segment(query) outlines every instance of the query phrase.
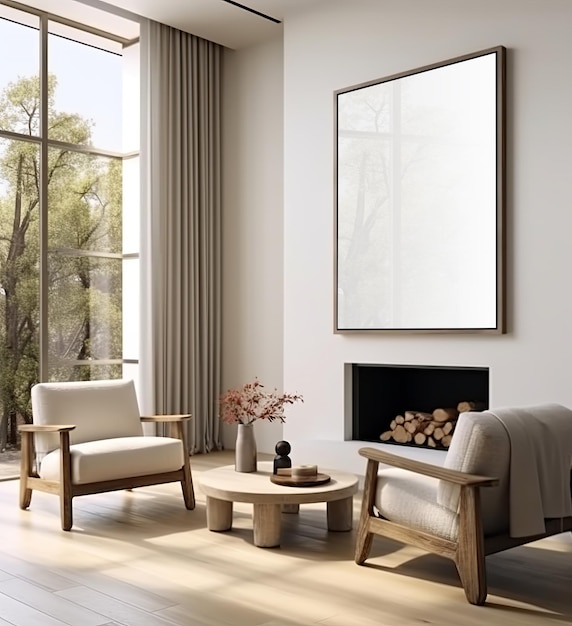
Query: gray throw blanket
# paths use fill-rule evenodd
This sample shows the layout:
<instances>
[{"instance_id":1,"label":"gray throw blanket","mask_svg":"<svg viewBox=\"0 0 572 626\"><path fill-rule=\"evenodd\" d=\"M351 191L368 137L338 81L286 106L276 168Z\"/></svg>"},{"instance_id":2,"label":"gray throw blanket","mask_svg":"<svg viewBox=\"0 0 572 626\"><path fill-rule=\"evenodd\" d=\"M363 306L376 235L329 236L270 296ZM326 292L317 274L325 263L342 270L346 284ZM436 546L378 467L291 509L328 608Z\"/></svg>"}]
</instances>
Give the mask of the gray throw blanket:
<instances>
[{"instance_id":1,"label":"gray throw blanket","mask_svg":"<svg viewBox=\"0 0 572 626\"><path fill-rule=\"evenodd\" d=\"M499 408L489 412L501 421L507 431L511 446L510 473L510 536L517 537L534 536L545 532L544 518L558 518L572 515L572 505L570 479L570 471L572 459L572 410L558 404L546 404L521 408Z\"/></svg>"}]
</instances>

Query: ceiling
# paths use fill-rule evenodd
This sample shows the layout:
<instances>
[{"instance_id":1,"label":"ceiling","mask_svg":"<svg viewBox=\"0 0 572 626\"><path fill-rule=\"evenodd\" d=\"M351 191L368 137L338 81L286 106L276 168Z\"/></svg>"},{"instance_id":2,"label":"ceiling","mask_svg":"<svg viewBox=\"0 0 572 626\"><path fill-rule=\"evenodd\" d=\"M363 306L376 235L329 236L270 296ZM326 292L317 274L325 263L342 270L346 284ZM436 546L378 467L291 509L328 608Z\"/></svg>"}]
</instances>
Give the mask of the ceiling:
<instances>
[{"instance_id":1,"label":"ceiling","mask_svg":"<svg viewBox=\"0 0 572 626\"><path fill-rule=\"evenodd\" d=\"M49 1L58 3L62 5L81 4L88 10L96 8L111 10L123 17L143 16L191 33L233 49L243 48L258 43L281 33L284 19L324 0L159 0L41 0L42 5Z\"/></svg>"}]
</instances>

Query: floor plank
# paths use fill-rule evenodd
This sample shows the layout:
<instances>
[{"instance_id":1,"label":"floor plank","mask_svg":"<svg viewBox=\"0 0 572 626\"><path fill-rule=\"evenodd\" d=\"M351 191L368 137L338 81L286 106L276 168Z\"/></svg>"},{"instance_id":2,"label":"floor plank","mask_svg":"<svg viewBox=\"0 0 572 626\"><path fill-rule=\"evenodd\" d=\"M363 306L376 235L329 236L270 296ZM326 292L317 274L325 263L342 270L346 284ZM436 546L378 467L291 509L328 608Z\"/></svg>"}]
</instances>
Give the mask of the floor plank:
<instances>
[{"instance_id":1,"label":"floor plank","mask_svg":"<svg viewBox=\"0 0 572 626\"><path fill-rule=\"evenodd\" d=\"M537 626L572 623L572 535L568 533L488 557L489 596L485 608L467 604L452 562L399 543L375 539L371 557L362 568L353 563L354 533L329 533L326 528L326 506L322 503L301 506L299 515L284 514L281 548L264 549L253 546L251 504L235 504L232 532L214 533L206 529L205 498L196 484L197 508L193 511L186 511L178 484L79 497L74 500L74 527L69 534L60 530L58 499L35 491L29 511L18 509L18 482L0 482L0 624L48 626L66 624L114 626L136 624L195 626L385 626L418 626L423 623L444 626ZM233 462L231 451L192 457L193 476L196 482L202 471ZM357 522L360 501L354 498L354 518ZM258 455L263 460L270 460L270 455Z\"/></svg>"},{"instance_id":2,"label":"floor plank","mask_svg":"<svg viewBox=\"0 0 572 626\"><path fill-rule=\"evenodd\" d=\"M83 626L102 626L109 622L109 618L97 612L85 609L75 603L64 599L53 593L40 588L28 582L16 578L0 583L0 593L5 595L67 624L75 624Z\"/></svg>"}]
</instances>

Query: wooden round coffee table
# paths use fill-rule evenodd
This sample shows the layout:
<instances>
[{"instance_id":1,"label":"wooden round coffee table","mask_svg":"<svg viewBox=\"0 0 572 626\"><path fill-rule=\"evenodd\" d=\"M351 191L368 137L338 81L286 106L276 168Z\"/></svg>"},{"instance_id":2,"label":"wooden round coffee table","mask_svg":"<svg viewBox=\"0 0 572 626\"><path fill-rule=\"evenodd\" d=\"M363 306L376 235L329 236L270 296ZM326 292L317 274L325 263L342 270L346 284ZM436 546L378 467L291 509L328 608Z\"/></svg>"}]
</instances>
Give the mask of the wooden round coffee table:
<instances>
[{"instance_id":1,"label":"wooden round coffee table","mask_svg":"<svg viewBox=\"0 0 572 626\"><path fill-rule=\"evenodd\" d=\"M353 515L353 495L358 491L358 479L355 475L331 470L319 470L331 476L330 482L318 486L306 487L293 487L274 484L270 479L274 465L270 462L259 462L255 473L246 473L236 472L234 464L207 471L201 474L198 481L201 489L206 496L207 506L207 523L209 530L218 532L227 531L232 528L232 516L233 502L253 503L253 518L254 544L259 547L275 547L280 546L281 512L297 512L300 504L322 502L327 502L327 528L332 531L348 531L352 529Z\"/></svg>"}]
</instances>

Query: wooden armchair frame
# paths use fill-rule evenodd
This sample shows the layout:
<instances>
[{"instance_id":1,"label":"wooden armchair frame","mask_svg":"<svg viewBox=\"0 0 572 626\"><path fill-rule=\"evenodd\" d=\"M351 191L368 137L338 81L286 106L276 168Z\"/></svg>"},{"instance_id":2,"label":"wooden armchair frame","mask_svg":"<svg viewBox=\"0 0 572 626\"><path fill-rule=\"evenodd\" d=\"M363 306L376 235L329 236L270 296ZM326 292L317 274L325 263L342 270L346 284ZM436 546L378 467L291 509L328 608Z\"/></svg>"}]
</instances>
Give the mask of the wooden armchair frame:
<instances>
[{"instance_id":1,"label":"wooden armchair frame","mask_svg":"<svg viewBox=\"0 0 572 626\"><path fill-rule=\"evenodd\" d=\"M361 448L358 453L367 459L363 498L355 551L355 562L362 566L369 554L375 534L416 546L454 561L467 599L471 604L482 605L486 601L487 591L485 556L549 536L572 530L572 517L545 520L546 532L541 535L519 538L511 538L508 533L484 537L480 500L480 488L495 486L499 483L496 478L465 473L406 458L373 448ZM453 541L385 519L377 513L374 506L379 463L447 481L460 487L459 522L457 540Z\"/></svg>"},{"instance_id":2,"label":"wooden armchair frame","mask_svg":"<svg viewBox=\"0 0 572 626\"><path fill-rule=\"evenodd\" d=\"M30 506L33 489L59 495L62 530L69 531L73 524L72 499L77 496L180 481L185 505L188 510L195 509L195 498L189 457L183 424L191 418L190 414L174 415L141 416L141 422L166 424L175 429L175 437L183 441L184 463L181 469L169 472L145 475L84 484L73 484L71 473L70 431L74 430L76 425L47 425L25 424L18 427L22 437L21 446L20 482L19 503L21 509L26 509ZM34 433L60 433L60 480L43 480L34 469L35 454L34 441Z\"/></svg>"}]
</instances>

